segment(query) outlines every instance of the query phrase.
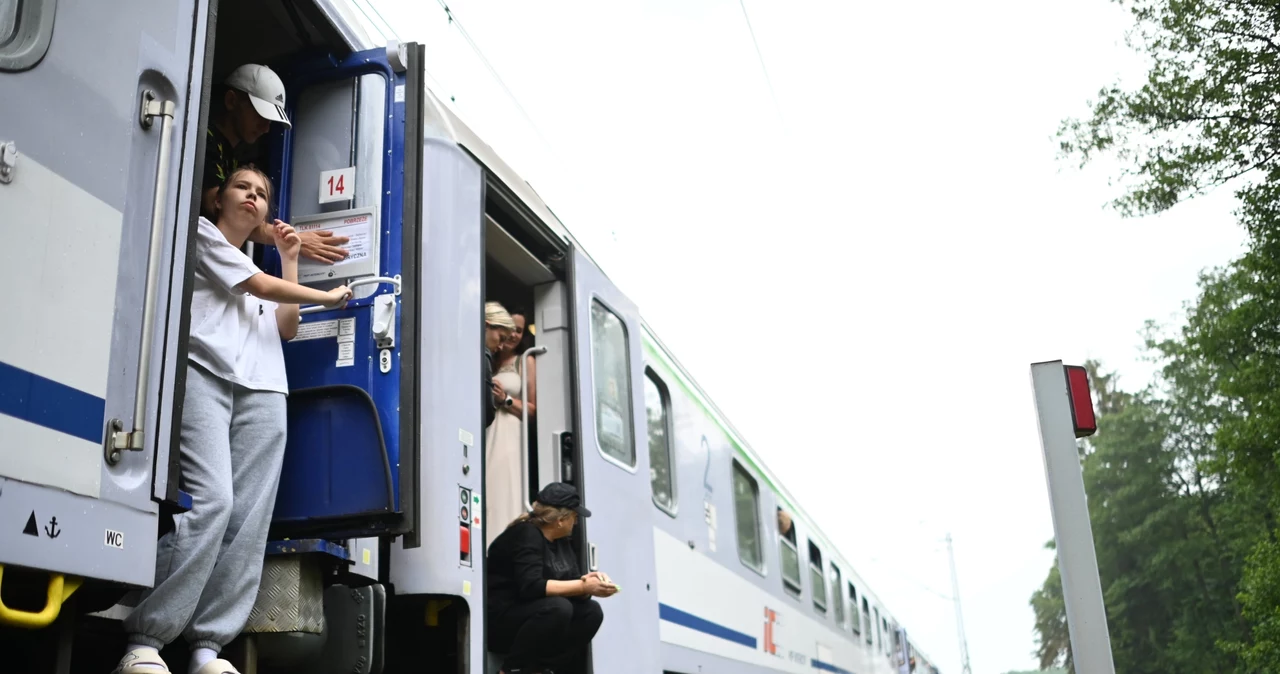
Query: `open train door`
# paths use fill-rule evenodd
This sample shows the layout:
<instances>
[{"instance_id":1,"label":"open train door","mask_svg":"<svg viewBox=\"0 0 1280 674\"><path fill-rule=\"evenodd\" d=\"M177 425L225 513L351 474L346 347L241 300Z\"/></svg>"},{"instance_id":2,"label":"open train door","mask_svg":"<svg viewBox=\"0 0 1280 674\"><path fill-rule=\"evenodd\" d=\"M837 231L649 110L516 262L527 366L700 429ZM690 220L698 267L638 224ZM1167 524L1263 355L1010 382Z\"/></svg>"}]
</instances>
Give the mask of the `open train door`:
<instances>
[{"instance_id":1,"label":"open train door","mask_svg":"<svg viewBox=\"0 0 1280 674\"><path fill-rule=\"evenodd\" d=\"M61 2L0 2L0 230L10 243L0 331L0 570L11 568L1 579L10 588L27 583L10 566L50 572L35 581L50 603L0 610L0 624L32 628L49 625L84 578L146 587L154 583L158 501L181 503L182 497L168 471L175 402L185 376L186 323L182 311L186 243L197 148L198 85L206 30L206 2L149 0L122 4L68 0ZM6 662L5 671L24 671L21 658Z\"/></svg>"},{"instance_id":2,"label":"open train door","mask_svg":"<svg viewBox=\"0 0 1280 674\"><path fill-rule=\"evenodd\" d=\"M566 479L576 484L593 516L583 522L581 541L591 570L605 570L623 591L601 602L606 618L592 645L592 662L596 673L661 671L656 645L660 641L648 451L638 451L637 438L647 437L643 403L643 367L640 317L636 306L620 292L584 253L575 247L570 254L576 399L576 467Z\"/></svg>"}]
</instances>

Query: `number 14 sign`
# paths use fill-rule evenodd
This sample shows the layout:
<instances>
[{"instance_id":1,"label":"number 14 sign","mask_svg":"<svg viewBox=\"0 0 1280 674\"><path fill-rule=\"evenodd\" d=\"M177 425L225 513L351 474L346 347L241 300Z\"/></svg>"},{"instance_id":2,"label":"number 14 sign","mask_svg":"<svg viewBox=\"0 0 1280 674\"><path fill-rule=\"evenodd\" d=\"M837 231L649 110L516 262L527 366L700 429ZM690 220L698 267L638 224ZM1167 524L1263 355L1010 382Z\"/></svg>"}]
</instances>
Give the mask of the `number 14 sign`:
<instances>
[{"instance_id":1,"label":"number 14 sign","mask_svg":"<svg viewBox=\"0 0 1280 674\"><path fill-rule=\"evenodd\" d=\"M343 201L350 201L354 199L355 183L355 167L345 168L320 172L319 199L320 204Z\"/></svg>"}]
</instances>

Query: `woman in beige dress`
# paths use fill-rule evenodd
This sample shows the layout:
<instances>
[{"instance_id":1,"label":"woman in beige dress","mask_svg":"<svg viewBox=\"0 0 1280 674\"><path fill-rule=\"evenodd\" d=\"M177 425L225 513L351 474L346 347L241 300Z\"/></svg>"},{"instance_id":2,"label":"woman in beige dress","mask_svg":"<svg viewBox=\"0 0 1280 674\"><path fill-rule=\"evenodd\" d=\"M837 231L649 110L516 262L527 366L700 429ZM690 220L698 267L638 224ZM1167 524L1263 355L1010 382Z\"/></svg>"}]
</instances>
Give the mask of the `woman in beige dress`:
<instances>
[{"instance_id":1,"label":"woman in beige dress","mask_svg":"<svg viewBox=\"0 0 1280 674\"><path fill-rule=\"evenodd\" d=\"M522 503L521 439L522 405L520 400L522 356L525 351L526 315L522 310L509 311L516 328L495 356L494 392L499 404L493 423L486 430L486 489L488 501L486 512L489 524L486 528L486 549L510 522L529 511L529 503ZM528 364L528 415L532 421L536 406L536 367L531 360Z\"/></svg>"}]
</instances>

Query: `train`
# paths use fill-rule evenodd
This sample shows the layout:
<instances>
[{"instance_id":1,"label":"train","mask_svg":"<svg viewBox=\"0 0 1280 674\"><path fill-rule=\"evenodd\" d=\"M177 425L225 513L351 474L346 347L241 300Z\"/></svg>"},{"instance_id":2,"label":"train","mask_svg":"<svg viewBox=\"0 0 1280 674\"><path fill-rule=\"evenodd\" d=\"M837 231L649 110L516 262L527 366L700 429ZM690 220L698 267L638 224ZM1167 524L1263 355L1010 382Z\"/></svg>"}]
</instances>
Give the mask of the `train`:
<instances>
[{"instance_id":1,"label":"train","mask_svg":"<svg viewBox=\"0 0 1280 674\"><path fill-rule=\"evenodd\" d=\"M423 45L374 37L351 0L21 0L0 5L0 226L13 252L0 332L0 542L0 647L8 672L110 672L124 647L120 621L155 576L157 539L189 507L175 448L183 407L195 230L211 103L228 71L243 63L267 63L285 82L291 128L271 132L265 142L281 220L351 234L353 255L335 266L302 266L303 283L325 290L345 283L355 294L344 308L307 307L297 336L283 344L289 381L288 442L258 602L233 651L241 672L496 673L502 657L486 649L484 532L507 524L486 517L482 365L484 302L490 298L531 307L537 365L538 412L524 427L523 499L555 480L575 484L594 513L572 537L584 568L606 569L625 591L602 602L606 618L582 664L597 674L835 672L846 674L937 674L939 670L768 468L537 193L426 84ZM269 267L272 250L255 251Z\"/></svg>"}]
</instances>

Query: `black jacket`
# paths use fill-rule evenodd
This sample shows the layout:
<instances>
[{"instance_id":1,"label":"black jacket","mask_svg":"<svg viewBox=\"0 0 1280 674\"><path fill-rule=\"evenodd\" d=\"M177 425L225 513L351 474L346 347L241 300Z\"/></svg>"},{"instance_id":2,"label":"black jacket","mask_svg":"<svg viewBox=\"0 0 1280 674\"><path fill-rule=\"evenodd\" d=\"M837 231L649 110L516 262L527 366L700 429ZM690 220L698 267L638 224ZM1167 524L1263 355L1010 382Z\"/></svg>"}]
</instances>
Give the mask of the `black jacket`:
<instances>
[{"instance_id":1,"label":"black jacket","mask_svg":"<svg viewBox=\"0 0 1280 674\"><path fill-rule=\"evenodd\" d=\"M521 522L504 530L490 546L487 561L488 585L488 607L492 616L500 616L512 606L546 597L546 584L548 580L572 581L581 578L577 559L569 538L562 538L555 541L547 540L535 523ZM569 597L570 601L584 601L590 598L584 595L579 597ZM508 523L495 523L491 526L505 527Z\"/></svg>"}]
</instances>

